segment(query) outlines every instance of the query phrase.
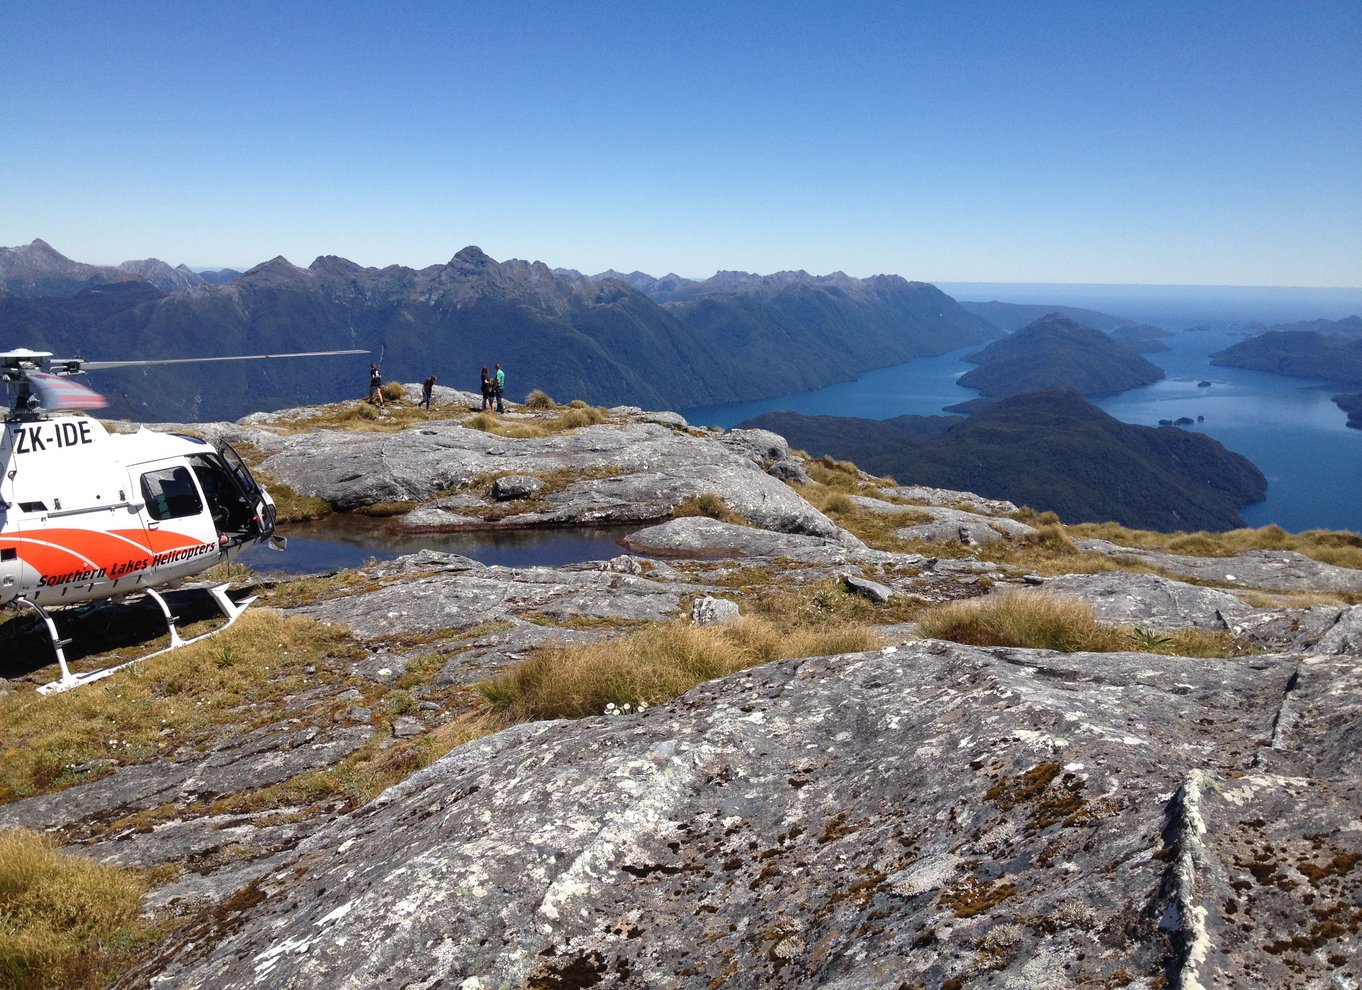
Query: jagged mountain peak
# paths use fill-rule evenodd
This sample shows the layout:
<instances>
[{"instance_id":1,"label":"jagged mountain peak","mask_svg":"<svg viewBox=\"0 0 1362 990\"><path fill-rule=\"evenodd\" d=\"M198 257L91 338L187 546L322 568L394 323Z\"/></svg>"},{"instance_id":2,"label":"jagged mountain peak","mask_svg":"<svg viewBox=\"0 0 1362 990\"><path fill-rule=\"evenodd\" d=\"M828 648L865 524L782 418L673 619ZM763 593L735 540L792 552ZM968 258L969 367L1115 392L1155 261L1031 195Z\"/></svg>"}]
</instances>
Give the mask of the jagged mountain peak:
<instances>
[{"instance_id":1,"label":"jagged mountain peak","mask_svg":"<svg viewBox=\"0 0 1362 990\"><path fill-rule=\"evenodd\" d=\"M484 252L479 246L469 245L456 253L448 264L453 267L456 262L462 265L483 268L497 265L498 263Z\"/></svg>"},{"instance_id":2,"label":"jagged mountain peak","mask_svg":"<svg viewBox=\"0 0 1362 990\"><path fill-rule=\"evenodd\" d=\"M298 282L312 278L313 273L294 264L284 257L279 255L248 270L242 277L241 281L245 283L255 282L256 283L280 281Z\"/></svg>"},{"instance_id":3,"label":"jagged mountain peak","mask_svg":"<svg viewBox=\"0 0 1362 990\"><path fill-rule=\"evenodd\" d=\"M124 261L116 267L119 272L144 279L163 291L174 292L204 284L204 279L183 264L173 268L166 262L156 258Z\"/></svg>"}]
</instances>

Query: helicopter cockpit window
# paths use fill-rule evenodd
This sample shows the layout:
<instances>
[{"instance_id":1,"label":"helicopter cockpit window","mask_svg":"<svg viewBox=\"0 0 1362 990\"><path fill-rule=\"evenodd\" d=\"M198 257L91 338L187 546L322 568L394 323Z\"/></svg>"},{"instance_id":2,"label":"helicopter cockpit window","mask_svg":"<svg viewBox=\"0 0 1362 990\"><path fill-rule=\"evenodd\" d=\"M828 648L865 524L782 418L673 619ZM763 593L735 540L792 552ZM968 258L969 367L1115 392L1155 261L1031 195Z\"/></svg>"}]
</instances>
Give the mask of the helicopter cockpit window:
<instances>
[{"instance_id":1,"label":"helicopter cockpit window","mask_svg":"<svg viewBox=\"0 0 1362 990\"><path fill-rule=\"evenodd\" d=\"M189 470L183 466L145 473L141 479L142 492L147 508L148 515L153 519L161 521L195 515L202 511L203 504Z\"/></svg>"}]
</instances>

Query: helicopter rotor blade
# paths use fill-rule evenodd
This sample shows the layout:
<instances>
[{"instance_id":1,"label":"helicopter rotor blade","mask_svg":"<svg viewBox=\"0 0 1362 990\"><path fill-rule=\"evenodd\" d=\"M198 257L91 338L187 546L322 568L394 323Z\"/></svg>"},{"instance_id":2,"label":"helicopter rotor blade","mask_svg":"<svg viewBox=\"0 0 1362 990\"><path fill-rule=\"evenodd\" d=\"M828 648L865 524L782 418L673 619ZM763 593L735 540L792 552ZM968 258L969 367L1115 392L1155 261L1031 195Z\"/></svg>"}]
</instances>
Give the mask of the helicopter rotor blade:
<instances>
[{"instance_id":1,"label":"helicopter rotor blade","mask_svg":"<svg viewBox=\"0 0 1362 990\"><path fill-rule=\"evenodd\" d=\"M75 366L82 371L145 366L255 360L272 360L277 359L367 354L371 352L361 349L350 349L315 352L300 352L277 354L238 355L209 357L115 361L53 360L52 365L64 364L69 367Z\"/></svg>"},{"instance_id":2,"label":"helicopter rotor blade","mask_svg":"<svg viewBox=\"0 0 1362 990\"><path fill-rule=\"evenodd\" d=\"M30 390L37 399L40 410L87 410L107 407L108 402L105 397L65 377L31 370L27 375Z\"/></svg>"}]
</instances>

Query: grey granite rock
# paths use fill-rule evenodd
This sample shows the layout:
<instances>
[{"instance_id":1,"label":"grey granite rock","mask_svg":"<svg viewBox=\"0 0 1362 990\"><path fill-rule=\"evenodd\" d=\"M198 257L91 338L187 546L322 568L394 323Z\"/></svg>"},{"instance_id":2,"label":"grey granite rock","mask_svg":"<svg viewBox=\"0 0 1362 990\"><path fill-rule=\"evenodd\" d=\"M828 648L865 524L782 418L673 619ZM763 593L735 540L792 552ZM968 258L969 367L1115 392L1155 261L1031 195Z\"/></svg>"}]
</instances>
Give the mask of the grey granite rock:
<instances>
[{"instance_id":1,"label":"grey granite rock","mask_svg":"<svg viewBox=\"0 0 1362 990\"><path fill-rule=\"evenodd\" d=\"M884 585L856 575L847 574L842 576L843 583L851 591L874 602L881 603L887 602L894 594L892 589Z\"/></svg>"},{"instance_id":2,"label":"grey granite rock","mask_svg":"<svg viewBox=\"0 0 1362 990\"><path fill-rule=\"evenodd\" d=\"M850 550L845 543L817 536L774 532L737 525L699 516L680 518L635 532L622 541L630 549L644 553L692 557L759 557L779 555L793 556L808 552L825 556L830 560L846 559Z\"/></svg>"},{"instance_id":3,"label":"grey granite rock","mask_svg":"<svg viewBox=\"0 0 1362 990\"><path fill-rule=\"evenodd\" d=\"M794 484L804 485L811 484L813 480L801 464L791 458L774 462L767 470L767 473L781 481Z\"/></svg>"},{"instance_id":4,"label":"grey granite rock","mask_svg":"<svg viewBox=\"0 0 1362 990\"><path fill-rule=\"evenodd\" d=\"M510 475L497 478L493 483L491 491L493 498L498 501L508 501L530 497L536 495L545 488L545 483L540 479L523 475Z\"/></svg>"},{"instance_id":5,"label":"grey granite rock","mask_svg":"<svg viewBox=\"0 0 1362 990\"><path fill-rule=\"evenodd\" d=\"M1362 797L1353 764L1362 731L1362 673L1354 663L1266 658L1215 663L1136 654L1066 655L923 642L869 654L775 662L707 685L637 716L526 725L465 746L307 839L226 916L183 931L152 972L130 974L122 986L177 985L212 990L232 988L586 986L708 988L723 973L733 986L873 988L889 985L1030 987L1149 986L1351 987L1362 975L1351 921Z\"/></svg>"},{"instance_id":6,"label":"grey granite rock","mask_svg":"<svg viewBox=\"0 0 1362 990\"><path fill-rule=\"evenodd\" d=\"M512 568L486 566L458 555L427 551L380 564L369 572L388 581L379 589L297 609L324 622L346 625L362 641L441 630L470 629L493 621L538 614L562 619L588 617L634 621L659 621L675 617L680 607L680 589L642 577L594 569Z\"/></svg>"},{"instance_id":7,"label":"grey granite rock","mask_svg":"<svg viewBox=\"0 0 1362 990\"><path fill-rule=\"evenodd\" d=\"M512 439L488 435L447 420L433 420L425 427L396 434L310 434L279 437L260 429L250 432L250 442L270 453L262 468L301 494L322 498L344 511L378 503L426 502L489 474L579 476L554 490L543 492L535 509L498 519L496 525L510 527L645 521L667 518L685 500L707 495L716 496L757 528L822 536L855 545L860 543L765 470L760 453L786 450L781 439L764 431L739 431L717 438L708 434L694 436L656 423L634 422L592 427L544 438ZM409 529L470 526L466 503L458 504L450 517L423 506L405 522Z\"/></svg>"},{"instance_id":8,"label":"grey granite rock","mask_svg":"<svg viewBox=\"0 0 1362 990\"><path fill-rule=\"evenodd\" d=\"M743 452L754 461L760 464L786 460L789 456L789 447L785 438L774 432L762 429L734 429L721 434L721 441L728 446Z\"/></svg>"},{"instance_id":9,"label":"grey granite rock","mask_svg":"<svg viewBox=\"0 0 1362 990\"><path fill-rule=\"evenodd\" d=\"M1210 582L1217 585L1278 590L1334 591L1353 592L1362 591L1362 571L1339 567L1314 560L1293 551L1253 550L1231 557L1202 557L1173 554L1161 551L1122 547L1103 540L1079 540L1078 545L1084 550L1139 562L1182 576Z\"/></svg>"},{"instance_id":10,"label":"grey granite rock","mask_svg":"<svg viewBox=\"0 0 1362 990\"><path fill-rule=\"evenodd\" d=\"M1018 507L1010 501L984 498L974 493L921 486L900 486L884 489L888 494L926 505L941 507L960 507L972 512L991 515L1004 515L1017 511Z\"/></svg>"},{"instance_id":11,"label":"grey granite rock","mask_svg":"<svg viewBox=\"0 0 1362 990\"><path fill-rule=\"evenodd\" d=\"M1082 600L1092 606L1097 620L1113 624L1125 624L1162 630L1173 630L1191 627L1214 631L1232 631L1233 626L1248 617L1253 610L1230 592L1196 586L1150 574L1118 572L1075 574L1047 578L1038 586L1027 586L1024 593L1039 593Z\"/></svg>"},{"instance_id":12,"label":"grey granite rock","mask_svg":"<svg viewBox=\"0 0 1362 990\"><path fill-rule=\"evenodd\" d=\"M699 626L718 624L737 617L739 613L739 606L733 601L705 595L697 598L692 602L691 617L692 624Z\"/></svg>"}]
</instances>

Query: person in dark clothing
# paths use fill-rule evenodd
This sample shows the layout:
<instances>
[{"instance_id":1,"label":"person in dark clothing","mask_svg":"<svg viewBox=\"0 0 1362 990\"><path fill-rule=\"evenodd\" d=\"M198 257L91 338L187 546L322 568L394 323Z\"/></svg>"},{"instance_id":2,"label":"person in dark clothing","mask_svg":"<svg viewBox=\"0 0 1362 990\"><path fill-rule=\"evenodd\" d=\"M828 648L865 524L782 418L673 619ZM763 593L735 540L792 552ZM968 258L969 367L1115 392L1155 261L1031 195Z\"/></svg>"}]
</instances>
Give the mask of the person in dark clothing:
<instances>
[{"instance_id":1,"label":"person in dark clothing","mask_svg":"<svg viewBox=\"0 0 1362 990\"><path fill-rule=\"evenodd\" d=\"M437 379L435 375L431 375L422 382L422 403L428 411L430 410L434 385Z\"/></svg>"},{"instance_id":2,"label":"person in dark clothing","mask_svg":"<svg viewBox=\"0 0 1362 990\"><path fill-rule=\"evenodd\" d=\"M499 414L505 412L503 401L504 382L505 378L503 368L498 362L495 366L494 382L493 380L496 403L496 410Z\"/></svg>"},{"instance_id":3,"label":"person in dark clothing","mask_svg":"<svg viewBox=\"0 0 1362 990\"><path fill-rule=\"evenodd\" d=\"M481 370L481 387L482 401L481 410L488 410L493 408L494 384L494 380L490 377L488 367L484 365Z\"/></svg>"},{"instance_id":4,"label":"person in dark clothing","mask_svg":"<svg viewBox=\"0 0 1362 990\"><path fill-rule=\"evenodd\" d=\"M371 363L370 370L370 378L369 401L381 407L385 404L382 392L382 376L376 363Z\"/></svg>"}]
</instances>

